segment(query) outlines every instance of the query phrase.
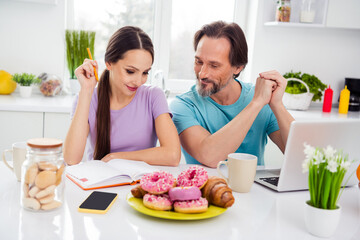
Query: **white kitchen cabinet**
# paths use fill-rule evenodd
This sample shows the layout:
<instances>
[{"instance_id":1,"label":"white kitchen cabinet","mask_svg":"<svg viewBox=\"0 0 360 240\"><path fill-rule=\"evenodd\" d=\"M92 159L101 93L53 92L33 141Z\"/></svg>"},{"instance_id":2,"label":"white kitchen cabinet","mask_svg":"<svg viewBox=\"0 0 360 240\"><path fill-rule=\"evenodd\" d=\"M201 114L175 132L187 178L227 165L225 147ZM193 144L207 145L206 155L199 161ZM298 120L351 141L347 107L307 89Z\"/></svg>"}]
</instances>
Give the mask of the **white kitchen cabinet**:
<instances>
[{"instance_id":1,"label":"white kitchen cabinet","mask_svg":"<svg viewBox=\"0 0 360 240\"><path fill-rule=\"evenodd\" d=\"M326 27L347 28L360 29L360 0L329 0L328 7L326 23Z\"/></svg>"},{"instance_id":2,"label":"white kitchen cabinet","mask_svg":"<svg viewBox=\"0 0 360 240\"><path fill-rule=\"evenodd\" d=\"M44 137L49 138L55 138L60 139L64 141L66 137L67 132L71 122L69 113L44 113Z\"/></svg>"},{"instance_id":3,"label":"white kitchen cabinet","mask_svg":"<svg viewBox=\"0 0 360 240\"><path fill-rule=\"evenodd\" d=\"M7 111L0 111L0 152L6 149L10 149L13 142L25 141L32 138L43 137L43 113L39 112L29 112Z\"/></svg>"}]
</instances>

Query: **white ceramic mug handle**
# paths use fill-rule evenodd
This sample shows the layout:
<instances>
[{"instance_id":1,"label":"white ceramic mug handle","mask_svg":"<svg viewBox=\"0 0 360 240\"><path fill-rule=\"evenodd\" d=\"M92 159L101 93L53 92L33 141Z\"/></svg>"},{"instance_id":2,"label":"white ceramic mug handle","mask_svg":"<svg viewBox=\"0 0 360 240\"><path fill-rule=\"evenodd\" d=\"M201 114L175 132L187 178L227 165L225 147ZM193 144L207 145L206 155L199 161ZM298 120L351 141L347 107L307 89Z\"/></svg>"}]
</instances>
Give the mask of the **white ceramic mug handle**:
<instances>
[{"instance_id":1,"label":"white ceramic mug handle","mask_svg":"<svg viewBox=\"0 0 360 240\"><path fill-rule=\"evenodd\" d=\"M225 182L230 182L227 180L229 179L225 177L222 173L220 169L220 166L224 164L224 165L228 166L228 162L226 161L220 161L217 165L217 171L219 174L220 175L227 181Z\"/></svg>"},{"instance_id":2,"label":"white ceramic mug handle","mask_svg":"<svg viewBox=\"0 0 360 240\"><path fill-rule=\"evenodd\" d=\"M7 149L3 151L3 160L6 166L13 171L14 171L13 167L12 167L7 163L6 156L5 157L6 152L11 152L14 150L10 149Z\"/></svg>"}]
</instances>

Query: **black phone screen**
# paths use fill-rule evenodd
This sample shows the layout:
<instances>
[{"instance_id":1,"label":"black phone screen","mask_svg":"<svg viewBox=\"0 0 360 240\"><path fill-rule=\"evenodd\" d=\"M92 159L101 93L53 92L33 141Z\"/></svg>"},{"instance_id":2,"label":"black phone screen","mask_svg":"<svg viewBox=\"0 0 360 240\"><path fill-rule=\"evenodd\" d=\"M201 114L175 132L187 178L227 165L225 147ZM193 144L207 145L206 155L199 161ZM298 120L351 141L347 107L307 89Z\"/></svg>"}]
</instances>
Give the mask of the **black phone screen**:
<instances>
[{"instance_id":1,"label":"black phone screen","mask_svg":"<svg viewBox=\"0 0 360 240\"><path fill-rule=\"evenodd\" d=\"M110 193L106 192L94 191L89 196L79 207L79 210L84 210L82 211L90 210L87 212L91 212L91 210L95 210L92 212L101 211L106 211L108 208L114 201L117 197L117 193Z\"/></svg>"}]
</instances>

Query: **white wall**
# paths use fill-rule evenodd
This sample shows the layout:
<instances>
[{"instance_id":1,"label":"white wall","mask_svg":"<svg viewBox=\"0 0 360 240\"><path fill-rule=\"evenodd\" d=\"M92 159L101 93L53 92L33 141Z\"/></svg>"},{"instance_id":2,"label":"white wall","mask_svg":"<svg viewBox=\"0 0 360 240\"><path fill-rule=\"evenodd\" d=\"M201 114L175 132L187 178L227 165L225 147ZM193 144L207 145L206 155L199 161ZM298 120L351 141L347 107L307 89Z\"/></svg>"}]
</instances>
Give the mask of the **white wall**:
<instances>
[{"instance_id":1,"label":"white wall","mask_svg":"<svg viewBox=\"0 0 360 240\"><path fill-rule=\"evenodd\" d=\"M65 54L64 46L65 6L65 0L59 0L57 4L44 4L42 3L1 0L0 3L0 69L5 70L12 74L24 72L32 73L36 75L45 72L55 74L63 79L64 72Z\"/></svg>"},{"instance_id":2,"label":"white wall","mask_svg":"<svg viewBox=\"0 0 360 240\"><path fill-rule=\"evenodd\" d=\"M259 4L253 4L257 11L256 21L252 22L255 31L252 35L248 37L249 45L254 47L250 56L250 78L253 82L260 72L275 69L282 74L291 70L304 72L316 75L321 80L326 84L330 84L334 91L333 103L337 103L339 94L344 85L344 81L345 77L351 77L360 78L360 29L320 28L288 27L282 27L264 26L264 22L268 21L269 15L275 15L274 1L264 0L256 0Z\"/></svg>"}]
</instances>

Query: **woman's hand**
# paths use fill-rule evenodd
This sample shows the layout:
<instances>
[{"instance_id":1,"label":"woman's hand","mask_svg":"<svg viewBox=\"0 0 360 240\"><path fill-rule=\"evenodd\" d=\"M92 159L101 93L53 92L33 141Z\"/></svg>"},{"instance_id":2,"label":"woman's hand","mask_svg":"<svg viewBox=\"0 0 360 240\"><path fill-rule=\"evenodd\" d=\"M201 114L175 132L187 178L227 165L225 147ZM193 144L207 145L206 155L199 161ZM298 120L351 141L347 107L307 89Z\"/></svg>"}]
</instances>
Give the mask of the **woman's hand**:
<instances>
[{"instance_id":1,"label":"woman's hand","mask_svg":"<svg viewBox=\"0 0 360 240\"><path fill-rule=\"evenodd\" d=\"M86 89L93 90L95 87L97 83L94 72L94 66L98 72L98 67L97 62L93 60L85 59L82 65L81 65L75 70L75 74L81 86L81 89Z\"/></svg>"}]
</instances>

